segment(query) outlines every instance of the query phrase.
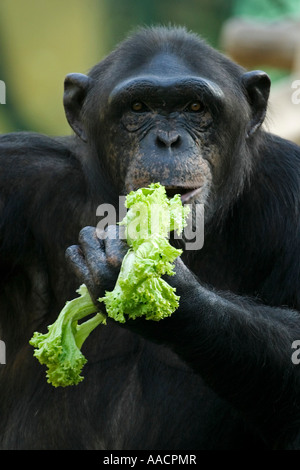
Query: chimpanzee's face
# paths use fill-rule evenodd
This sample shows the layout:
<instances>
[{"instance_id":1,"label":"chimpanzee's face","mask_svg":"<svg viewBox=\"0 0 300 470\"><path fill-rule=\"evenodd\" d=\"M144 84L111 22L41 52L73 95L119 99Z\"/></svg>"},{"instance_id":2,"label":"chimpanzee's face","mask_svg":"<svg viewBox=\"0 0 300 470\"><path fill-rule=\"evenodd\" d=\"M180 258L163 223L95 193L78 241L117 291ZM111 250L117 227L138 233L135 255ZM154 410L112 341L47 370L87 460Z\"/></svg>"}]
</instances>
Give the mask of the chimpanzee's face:
<instances>
[{"instance_id":1,"label":"chimpanzee's face","mask_svg":"<svg viewBox=\"0 0 300 470\"><path fill-rule=\"evenodd\" d=\"M209 203L211 212L215 212L216 205L225 207L235 198L251 169L251 160L248 156L248 150L253 144L252 136L264 119L270 83L265 73L257 71L247 73L199 40L188 38L180 46L179 52L174 45L171 50L155 44L148 55L142 51L149 51L138 44L128 49L121 47L95 68L90 77L74 73L66 79L65 107L69 122L77 134L89 144L101 165L114 188L120 195L156 181L165 186L169 196L179 192L184 203Z\"/></svg>"},{"instance_id":2,"label":"chimpanzee's face","mask_svg":"<svg viewBox=\"0 0 300 470\"><path fill-rule=\"evenodd\" d=\"M130 76L118 83L109 94L104 135L106 151L112 165L112 177L117 178L120 190L126 193L139 187L146 186L151 182L159 182L165 186L169 195L181 193L183 202L191 202L195 199L204 200L209 192L213 177L214 167L219 165L220 155L215 137L215 126L220 117L220 109L224 100L224 95L220 87L212 81L199 77L174 55L165 53L160 53Z\"/></svg>"}]
</instances>

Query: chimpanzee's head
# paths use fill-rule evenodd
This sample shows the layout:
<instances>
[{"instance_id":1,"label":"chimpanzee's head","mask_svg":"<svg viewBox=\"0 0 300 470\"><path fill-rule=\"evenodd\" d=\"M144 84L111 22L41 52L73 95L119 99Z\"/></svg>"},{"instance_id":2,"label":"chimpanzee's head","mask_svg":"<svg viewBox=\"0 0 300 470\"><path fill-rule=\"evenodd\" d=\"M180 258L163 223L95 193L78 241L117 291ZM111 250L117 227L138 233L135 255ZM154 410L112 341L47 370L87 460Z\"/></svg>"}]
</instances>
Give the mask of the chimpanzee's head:
<instances>
[{"instance_id":1,"label":"chimpanzee's head","mask_svg":"<svg viewBox=\"0 0 300 470\"><path fill-rule=\"evenodd\" d=\"M184 29L159 27L140 30L124 42L106 58L92 69L88 76L80 74L71 74L66 77L64 102L67 118L75 133L89 146L91 158L97 158L118 195L158 181L165 186L169 195L180 192L183 202L208 202L213 213L219 205L225 207L239 194L247 177L251 173L253 147L265 116L270 84L268 76L262 71L247 72L208 45L196 35L187 33Z\"/></svg>"}]
</instances>

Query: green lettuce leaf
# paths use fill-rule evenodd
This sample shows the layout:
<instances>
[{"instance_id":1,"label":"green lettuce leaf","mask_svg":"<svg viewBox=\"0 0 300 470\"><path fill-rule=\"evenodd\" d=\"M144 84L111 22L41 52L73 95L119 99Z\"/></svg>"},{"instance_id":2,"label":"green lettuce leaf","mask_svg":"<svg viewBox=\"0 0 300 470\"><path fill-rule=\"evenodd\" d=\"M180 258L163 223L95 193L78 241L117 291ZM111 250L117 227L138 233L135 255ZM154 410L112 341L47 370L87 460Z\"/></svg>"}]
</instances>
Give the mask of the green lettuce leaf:
<instances>
[{"instance_id":1,"label":"green lettuce leaf","mask_svg":"<svg viewBox=\"0 0 300 470\"><path fill-rule=\"evenodd\" d=\"M161 278L164 274L174 275L174 260L181 255L182 251L171 246L168 240L169 233L175 229L179 235L182 232L189 209L182 206L180 195L176 195L172 199L168 199L165 188L158 183L154 183L147 188L141 188L128 194L126 200L127 214L120 224L125 226L126 238L129 248L123 260L118 278L114 289L98 300L105 304L107 315L116 321L123 323L128 319L133 319L143 316L148 320L157 321L169 316L178 308L179 299L174 288ZM78 290L79 296L66 304L55 322L49 326L46 334L35 332L29 343L35 348L34 355L41 364L45 364L48 368L46 374L49 383L56 387L74 385L82 381L81 370L87 361L80 349L91 332L100 324L106 324L106 315L97 311L84 283ZM77 322L92 314L95 316L84 322Z\"/></svg>"}]
</instances>

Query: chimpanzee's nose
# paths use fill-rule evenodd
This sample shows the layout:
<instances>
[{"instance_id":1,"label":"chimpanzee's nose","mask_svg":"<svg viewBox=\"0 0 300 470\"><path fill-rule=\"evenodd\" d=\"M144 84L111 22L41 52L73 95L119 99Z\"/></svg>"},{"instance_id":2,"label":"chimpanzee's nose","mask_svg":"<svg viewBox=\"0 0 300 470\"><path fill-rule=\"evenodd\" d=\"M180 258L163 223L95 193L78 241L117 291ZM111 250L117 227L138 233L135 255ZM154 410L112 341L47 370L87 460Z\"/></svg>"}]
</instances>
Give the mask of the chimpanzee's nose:
<instances>
[{"instance_id":1,"label":"chimpanzee's nose","mask_svg":"<svg viewBox=\"0 0 300 470\"><path fill-rule=\"evenodd\" d=\"M176 148L180 146L181 142L181 138L177 131L167 131L159 130L157 134L156 141L156 142L159 147L165 147L169 148L171 147Z\"/></svg>"}]
</instances>

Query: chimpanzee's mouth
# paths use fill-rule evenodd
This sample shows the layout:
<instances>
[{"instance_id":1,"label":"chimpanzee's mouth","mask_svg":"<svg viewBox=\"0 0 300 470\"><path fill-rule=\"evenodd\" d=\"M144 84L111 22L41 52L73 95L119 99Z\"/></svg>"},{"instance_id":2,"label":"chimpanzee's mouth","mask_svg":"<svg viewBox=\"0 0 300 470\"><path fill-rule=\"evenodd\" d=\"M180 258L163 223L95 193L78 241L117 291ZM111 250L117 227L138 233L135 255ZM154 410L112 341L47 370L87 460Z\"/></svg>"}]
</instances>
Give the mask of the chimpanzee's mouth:
<instances>
[{"instance_id":1,"label":"chimpanzee's mouth","mask_svg":"<svg viewBox=\"0 0 300 470\"><path fill-rule=\"evenodd\" d=\"M198 188L170 187L166 187L166 191L168 198L173 198L176 194L180 194L182 203L187 203L189 202L202 191L202 187Z\"/></svg>"}]
</instances>

